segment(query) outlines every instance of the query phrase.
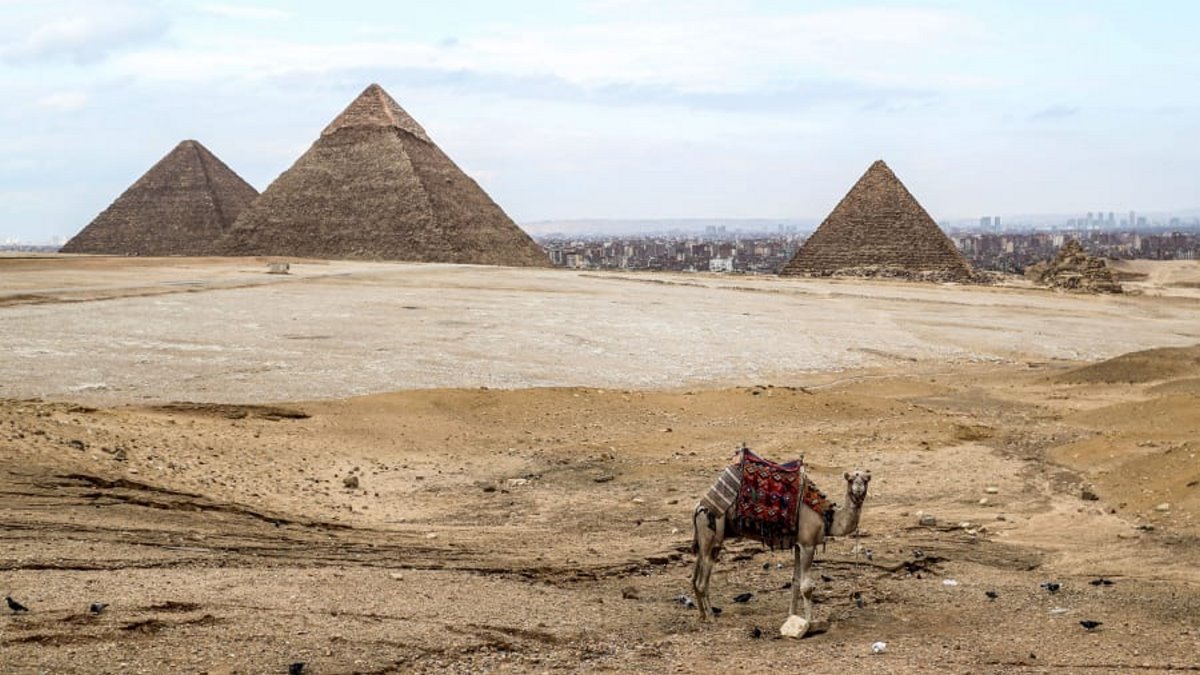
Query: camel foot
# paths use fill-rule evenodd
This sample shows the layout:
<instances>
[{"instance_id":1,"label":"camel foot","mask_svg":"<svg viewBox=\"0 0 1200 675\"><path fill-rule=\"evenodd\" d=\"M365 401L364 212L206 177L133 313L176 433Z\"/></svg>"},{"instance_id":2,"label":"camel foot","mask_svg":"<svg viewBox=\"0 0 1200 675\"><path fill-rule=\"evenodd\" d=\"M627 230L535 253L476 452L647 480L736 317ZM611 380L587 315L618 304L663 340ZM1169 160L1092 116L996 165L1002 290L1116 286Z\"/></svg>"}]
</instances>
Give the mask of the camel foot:
<instances>
[{"instance_id":1,"label":"camel foot","mask_svg":"<svg viewBox=\"0 0 1200 675\"><path fill-rule=\"evenodd\" d=\"M808 630L809 625L807 620L798 615L791 615L783 625L780 630L781 636L798 639L803 637Z\"/></svg>"}]
</instances>

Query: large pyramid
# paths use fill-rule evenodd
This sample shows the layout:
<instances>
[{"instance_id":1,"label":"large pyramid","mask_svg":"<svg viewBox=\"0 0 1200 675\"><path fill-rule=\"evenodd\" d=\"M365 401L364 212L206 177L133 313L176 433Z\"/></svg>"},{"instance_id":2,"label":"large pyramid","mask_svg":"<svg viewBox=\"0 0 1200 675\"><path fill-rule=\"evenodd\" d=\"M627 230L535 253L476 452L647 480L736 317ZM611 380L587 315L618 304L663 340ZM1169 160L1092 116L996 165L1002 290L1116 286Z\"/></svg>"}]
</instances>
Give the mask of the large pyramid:
<instances>
[{"instance_id":1,"label":"large pyramid","mask_svg":"<svg viewBox=\"0 0 1200 675\"><path fill-rule=\"evenodd\" d=\"M972 275L971 268L956 247L883 161L875 161L780 272L784 275L829 276L833 275L878 276L939 280L968 280Z\"/></svg>"},{"instance_id":2,"label":"large pyramid","mask_svg":"<svg viewBox=\"0 0 1200 675\"><path fill-rule=\"evenodd\" d=\"M208 255L214 253L216 243L243 210L258 196L258 192L196 140L184 140L152 167L79 233L65 244L60 251L71 253L128 254L156 256L169 255Z\"/></svg>"},{"instance_id":3,"label":"large pyramid","mask_svg":"<svg viewBox=\"0 0 1200 675\"><path fill-rule=\"evenodd\" d=\"M526 266L550 266L548 255L493 202L484 191L438 148L422 128L378 84L372 84L324 129L313 145L267 188L253 206L242 214L221 246L230 255L272 255L340 259L396 260Z\"/></svg>"}]
</instances>

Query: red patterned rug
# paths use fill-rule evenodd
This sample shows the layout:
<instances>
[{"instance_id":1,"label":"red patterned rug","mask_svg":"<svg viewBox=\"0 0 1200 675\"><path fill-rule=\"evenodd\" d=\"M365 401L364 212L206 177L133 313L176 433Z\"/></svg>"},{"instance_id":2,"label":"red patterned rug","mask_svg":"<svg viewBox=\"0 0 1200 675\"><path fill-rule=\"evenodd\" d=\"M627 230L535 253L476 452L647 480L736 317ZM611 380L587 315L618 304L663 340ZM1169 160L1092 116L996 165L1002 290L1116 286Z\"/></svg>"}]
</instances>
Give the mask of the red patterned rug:
<instances>
[{"instance_id":1,"label":"red patterned rug","mask_svg":"<svg viewBox=\"0 0 1200 675\"><path fill-rule=\"evenodd\" d=\"M744 449L740 463L741 482L734 510L737 529L743 533L754 535L770 548L789 548L794 545L796 534L797 509L803 467L799 461L777 464L759 457L748 449Z\"/></svg>"}]
</instances>

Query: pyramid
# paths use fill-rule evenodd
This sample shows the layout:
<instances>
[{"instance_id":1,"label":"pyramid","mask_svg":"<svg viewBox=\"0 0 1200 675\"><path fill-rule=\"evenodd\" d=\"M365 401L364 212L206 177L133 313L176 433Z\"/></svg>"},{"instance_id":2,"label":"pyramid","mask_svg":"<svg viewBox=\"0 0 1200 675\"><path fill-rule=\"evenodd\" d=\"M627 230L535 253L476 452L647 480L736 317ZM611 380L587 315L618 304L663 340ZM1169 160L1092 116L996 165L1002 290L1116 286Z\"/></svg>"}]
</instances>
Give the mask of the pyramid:
<instances>
[{"instance_id":1,"label":"pyramid","mask_svg":"<svg viewBox=\"0 0 1200 675\"><path fill-rule=\"evenodd\" d=\"M268 187L257 202L240 216L221 246L228 255L268 255L336 259L393 260L526 266L550 266L548 255L504 213L502 209L433 142L422 127L377 84L370 85L324 129L313 145Z\"/></svg>"},{"instance_id":2,"label":"pyramid","mask_svg":"<svg viewBox=\"0 0 1200 675\"><path fill-rule=\"evenodd\" d=\"M781 271L781 275L830 276L834 275L879 276L934 280L969 280L972 275L971 268L956 247L883 161L874 162Z\"/></svg>"},{"instance_id":3,"label":"pyramid","mask_svg":"<svg viewBox=\"0 0 1200 675\"><path fill-rule=\"evenodd\" d=\"M237 217L258 195L257 191L196 140L184 140L152 167L80 232L62 247L62 252L158 256L171 255L208 255L214 253L216 243Z\"/></svg>"}]
</instances>

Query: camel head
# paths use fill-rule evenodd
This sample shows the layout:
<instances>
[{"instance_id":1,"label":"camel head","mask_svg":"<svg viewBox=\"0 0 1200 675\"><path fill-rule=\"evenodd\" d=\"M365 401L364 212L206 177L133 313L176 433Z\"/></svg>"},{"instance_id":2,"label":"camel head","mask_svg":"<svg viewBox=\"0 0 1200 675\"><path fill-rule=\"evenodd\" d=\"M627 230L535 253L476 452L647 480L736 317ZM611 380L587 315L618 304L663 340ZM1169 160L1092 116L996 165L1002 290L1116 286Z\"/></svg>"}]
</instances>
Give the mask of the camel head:
<instances>
[{"instance_id":1,"label":"camel head","mask_svg":"<svg viewBox=\"0 0 1200 675\"><path fill-rule=\"evenodd\" d=\"M853 503L857 505L861 505L865 499L869 483L871 479L871 475L869 471L856 470L852 472L846 472L843 477L847 482L847 493Z\"/></svg>"}]
</instances>

